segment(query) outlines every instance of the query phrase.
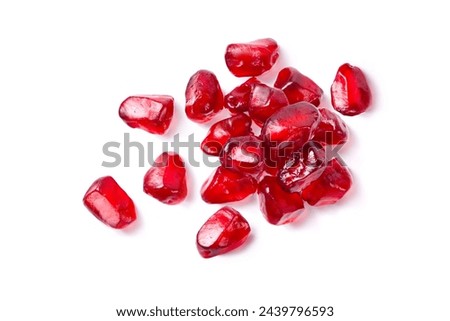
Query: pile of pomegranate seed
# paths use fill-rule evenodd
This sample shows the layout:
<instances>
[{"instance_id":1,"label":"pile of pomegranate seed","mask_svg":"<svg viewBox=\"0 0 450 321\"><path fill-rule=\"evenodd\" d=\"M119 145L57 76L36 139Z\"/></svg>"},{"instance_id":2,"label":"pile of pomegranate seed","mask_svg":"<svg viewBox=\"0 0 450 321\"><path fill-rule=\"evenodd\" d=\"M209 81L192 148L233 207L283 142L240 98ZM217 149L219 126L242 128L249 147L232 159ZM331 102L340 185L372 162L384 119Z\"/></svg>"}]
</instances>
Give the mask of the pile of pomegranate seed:
<instances>
[{"instance_id":1,"label":"pile of pomegranate seed","mask_svg":"<svg viewBox=\"0 0 450 321\"><path fill-rule=\"evenodd\" d=\"M220 164L204 183L200 193L203 200L208 203L220 204L240 201L257 192L261 213L270 224L281 225L293 222L304 212L305 203L314 206L333 204L343 198L352 185L351 173L338 157L329 159L326 147L345 144L348 139L348 130L342 119L334 112L322 105L323 90L313 81L293 67L287 67L280 70L272 87L259 81L256 77L270 70L279 57L278 44L271 38L244 43L229 44L226 49L225 61L230 72L237 77L251 77L224 96L217 78L211 71L199 70L189 79L185 93L185 111L188 118L197 123L209 122L225 107L231 116L212 125L200 147L205 154L220 157ZM244 244L251 230L245 218L235 209L226 205L213 214L197 232L197 247L201 256L208 258L228 252ZM137 218L133 201L111 176L97 179L84 195L83 202L92 214L105 224L118 229L124 228ZM163 203L171 205L181 203L187 197L186 170L184 160L175 152L165 152L159 156L145 175L143 185L144 192ZM153 134L162 134L166 132L171 122L174 110L174 99L167 95L130 96L120 105L119 115L131 128L139 128ZM370 105L371 93L362 70L347 63L340 66L331 87L331 98L333 109L344 115L353 116L364 112ZM252 131L252 122L262 129L258 134Z\"/></svg>"}]
</instances>

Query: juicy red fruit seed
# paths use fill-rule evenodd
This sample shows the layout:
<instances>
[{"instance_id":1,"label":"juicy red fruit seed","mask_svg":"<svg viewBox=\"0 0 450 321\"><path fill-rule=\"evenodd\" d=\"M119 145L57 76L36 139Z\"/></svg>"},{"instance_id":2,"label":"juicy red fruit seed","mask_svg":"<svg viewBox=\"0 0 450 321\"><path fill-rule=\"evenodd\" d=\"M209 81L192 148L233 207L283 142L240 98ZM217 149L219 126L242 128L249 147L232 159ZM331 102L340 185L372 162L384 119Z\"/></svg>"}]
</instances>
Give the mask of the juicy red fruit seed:
<instances>
[{"instance_id":1,"label":"juicy red fruit seed","mask_svg":"<svg viewBox=\"0 0 450 321\"><path fill-rule=\"evenodd\" d=\"M119 108L119 115L126 124L133 128L139 128L153 134L164 134L167 130L172 120L174 109L174 101L173 97L166 95L149 95L145 96L130 96L122 102Z\"/></svg>"},{"instance_id":2,"label":"juicy red fruit seed","mask_svg":"<svg viewBox=\"0 0 450 321\"><path fill-rule=\"evenodd\" d=\"M211 126L205 138L201 144L201 148L203 152L209 155L215 156L219 156L224 146L228 140L232 137L248 135L252 132L251 127L252 121L247 115L243 114L238 114L238 115L219 121Z\"/></svg>"},{"instance_id":3,"label":"juicy red fruit seed","mask_svg":"<svg viewBox=\"0 0 450 321\"><path fill-rule=\"evenodd\" d=\"M251 231L249 224L243 216L236 210L230 207L223 207L211 216L203 225L198 232L196 238L197 248L201 256L205 258L209 258L226 253L237 248L246 242Z\"/></svg>"},{"instance_id":4,"label":"juicy red fruit seed","mask_svg":"<svg viewBox=\"0 0 450 321\"><path fill-rule=\"evenodd\" d=\"M266 160L266 164L273 168L281 168L285 163L288 157L296 150L303 146L306 142L310 140L312 133L318 125L320 118L319 112L315 106L306 102L300 102L281 109L268 118L262 129L261 134L264 144Z\"/></svg>"},{"instance_id":5,"label":"juicy red fruit seed","mask_svg":"<svg viewBox=\"0 0 450 321\"><path fill-rule=\"evenodd\" d=\"M348 139L348 129L346 125L342 119L335 113L328 109L324 108L319 108L321 119L314 133L312 140L323 144L330 145L342 145L346 143Z\"/></svg>"},{"instance_id":6,"label":"juicy red fruit seed","mask_svg":"<svg viewBox=\"0 0 450 321\"><path fill-rule=\"evenodd\" d=\"M261 211L268 222L275 225L280 225L290 223L296 220L304 210L304 204L300 193L295 192L291 193L284 190L276 177L266 176L261 181L258 186L258 197Z\"/></svg>"},{"instance_id":7,"label":"juicy red fruit seed","mask_svg":"<svg viewBox=\"0 0 450 321\"><path fill-rule=\"evenodd\" d=\"M286 96L281 89L274 88L270 87L264 84L254 84L252 87L249 103L249 114L252 119L257 125L261 127L268 118L275 112L289 104L288 100Z\"/></svg>"},{"instance_id":8,"label":"juicy red fruit seed","mask_svg":"<svg viewBox=\"0 0 450 321\"><path fill-rule=\"evenodd\" d=\"M351 116L357 115L363 113L369 107L371 100L371 92L364 74L361 69L347 63L340 66L337 73L331 88L331 99L334 109L344 115Z\"/></svg>"},{"instance_id":9,"label":"juicy red fruit seed","mask_svg":"<svg viewBox=\"0 0 450 321\"><path fill-rule=\"evenodd\" d=\"M136 213L134 204L132 200L122 188L117 183L111 176L106 176L97 179L89 188L83 198L83 203L95 217L107 225L117 229L121 229L127 226L136 219Z\"/></svg>"},{"instance_id":10,"label":"juicy red fruit seed","mask_svg":"<svg viewBox=\"0 0 450 321\"><path fill-rule=\"evenodd\" d=\"M290 157L278 174L278 178L281 185L285 190L292 192L299 192L309 185L313 181L317 179L323 172L327 164L326 159L325 148L319 143L310 141Z\"/></svg>"},{"instance_id":11,"label":"juicy red fruit seed","mask_svg":"<svg viewBox=\"0 0 450 321\"><path fill-rule=\"evenodd\" d=\"M225 58L226 64L231 73L238 77L247 77L258 76L269 70L279 57L278 48L276 41L270 38L265 38L246 43L237 43L228 45L226 49Z\"/></svg>"},{"instance_id":12,"label":"juicy red fruit seed","mask_svg":"<svg viewBox=\"0 0 450 321\"><path fill-rule=\"evenodd\" d=\"M212 72L205 70L198 70L189 80L185 93L186 102L185 111L188 118L195 122L202 123L209 121L223 108L223 94L216 76Z\"/></svg>"},{"instance_id":13,"label":"juicy red fruit seed","mask_svg":"<svg viewBox=\"0 0 450 321\"><path fill-rule=\"evenodd\" d=\"M230 140L226 143L220 156L220 160L223 167L234 169L243 173L256 174L260 174L263 168L263 154L262 141L253 135L249 135L245 136L242 136L230 138Z\"/></svg>"},{"instance_id":14,"label":"juicy red fruit seed","mask_svg":"<svg viewBox=\"0 0 450 321\"><path fill-rule=\"evenodd\" d=\"M164 152L156 159L152 167L147 172L144 178L144 185L143 183L144 192L163 203L171 205L177 204L184 200L187 195L186 172L184 161L179 155L173 152Z\"/></svg>"},{"instance_id":15,"label":"juicy red fruit seed","mask_svg":"<svg viewBox=\"0 0 450 321\"><path fill-rule=\"evenodd\" d=\"M201 189L201 198L207 203L224 203L238 201L242 200L255 192L257 187L257 181L251 176L235 170L226 168L219 166L204 183Z\"/></svg>"},{"instance_id":16,"label":"juicy red fruit seed","mask_svg":"<svg viewBox=\"0 0 450 321\"><path fill-rule=\"evenodd\" d=\"M225 107L231 114L235 114L247 112L249 107L250 101L250 97L254 84L260 84L259 80L253 77L234 89L224 97L224 103Z\"/></svg>"},{"instance_id":17,"label":"juicy red fruit seed","mask_svg":"<svg viewBox=\"0 0 450 321\"><path fill-rule=\"evenodd\" d=\"M302 101L308 102L316 106L319 106L323 91L316 83L306 76L302 74L296 69L292 67L286 67L280 71L274 84L274 88L275 87L283 90L288 99L290 104Z\"/></svg>"},{"instance_id":18,"label":"juicy red fruit seed","mask_svg":"<svg viewBox=\"0 0 450 321\"><path fill-rule=\"evenodd\" d=\"M350 172L347 167L342 164L337 158L333 158L329 163L320 177L311 183L302 192L302 197L307 203L314 206L333 204L342 198L350 188L352 184L352 177Z\"/></svg>"},{"instance_id":19,"label":"juicy red fruit seed","mask_svg":"<svg viewBox=\"0 0 450 321\"><path fill-rule=\"evenodd\" d=\"M262 129L261 135L266 142L275 142L280 143L289 141L294 142L300 142L302 147L311 137L311 133L318 125L320 118L317 108L311 104L306 102L302 102L293 104L281 109L272 115L265 123Z\"/></svg>"}]
</instances>

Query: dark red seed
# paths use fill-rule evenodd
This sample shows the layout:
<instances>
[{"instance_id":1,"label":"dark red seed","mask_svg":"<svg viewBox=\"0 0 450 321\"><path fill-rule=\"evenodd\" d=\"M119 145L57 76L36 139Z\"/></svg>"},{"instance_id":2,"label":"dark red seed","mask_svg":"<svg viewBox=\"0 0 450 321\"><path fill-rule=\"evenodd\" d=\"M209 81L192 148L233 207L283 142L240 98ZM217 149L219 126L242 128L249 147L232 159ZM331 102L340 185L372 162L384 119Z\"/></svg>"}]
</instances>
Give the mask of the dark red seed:
<instances>
[{"instance_id":1,"label":"dark red seed","mask_svg":"<svg viewBox=\"0 0 450 321\"><path fill-rule=\"evenodd\" d=\"M236 210L230 207L223 207L211 216L203 225L198 232L196 240L197 248L201 256L205 258L209 258L226 253L237 248L245 243L251 231L249 224L243 216Z\"/></svg>"},{"instance_id":2,"label":"dark red seed","mask_svg":"<svg viewBox=\"0 0 450 321\"><path fill-rule=\"evenodd\" d=\"M127 226L136 219L136 213L134 204L132 200L122 188L117 183L110 175L105 177L102 177L93 182L83 197L83 203L94 216L106 225L117 229L121 229Z\"/></svg>"},{"instance_id":3,"label":"dark red seed","mask_svg":"<svg viewBox=\"0 0 450 321\"><path fill-rule=\"evenodd\" d=\"M205 70L199 70L190 78L185 92L186 102L185 112L188 118L199 123L203 123L212 119L223 107L223 94L216 76L212 72Z\"/></svg>"},{"instance_id":4,"label":"dark red seed","mask_svg":"<svg viewBox=\"0 0 450 321\"><path fill-rule=\"evenodd\" d=\"M324 108L318 108L321 115L321 119L319 124L314 132L312 140L323 144L332 145L341 145L346 143L348 139L348 129L346 125L342 119L335 113L328 109Z\"/></svg>"},{"instance_id":5,"label":"dark red seed","mask_svg":"<svg viewBox=\"0 0 450 321\"><path fill-rule=\"evenodd\" d=\"M256 180L251 176L235 170L226 168L219 166L204 183L201 189L201 195L203 200L207 203L224 203L238 201L243 199L254 193L256 191L257 185Z\"/></svg>"},{"instance_id":6,"label":"dark red seed","mask_svg":"<svg viewBox=\"0 0 450 321\"><path fill-rule=\"evenodd\" d=\"M223 167L237 170L246 173L258 175L263 169L263 154L262 141L253 135L248 135L246 136L232 137L225 145L220 156L220 160Z\"/></svg>"},{"instance_id":7,"label":"dark red seed","mask_svg":"<svg viewBox=\"0 0 450 321\"><path fill-rule=\"evenodd\" d=\"M224 146L228 140L232 137L248 135L252 132L251 127L252 121L247 115L243 114L239 114L229 118L219 121L211 126L205 138L201 144L201 148L206 154L214 156L219 156Z\"/></svg>"},{"instance_id":8,"label":"dark red seed","mask_svg":"<svg viewBox=\"0 0 450 321\"><path fill-rule=\"evenodd\" d=\"M310 140L312 133L318 125L320 118L320 114L315 106L306 102L300 102L281 109L274 113L265 123L262 129L261 134L264 144L266 160L266 164L273 168L281 168L285 163L290 155L296 150L302 147L306 142Z\"/></svg>"},{"instance_id":9,"label":"dark red seed","mask_svg":"<svg viewBox=\"0 0 450 321\"><path fill-rule=\"evenodd\" d=\"M337 73L331 88L331 98L334 109L344 115L351 116L357 115L363 113L369 107L371 100L371 92L364 74L361 69L347 63L340 66Z\"/></svg>"},{"instance_id":10,"label":"dark red seed","mask_svg":"<svg viewBox=\"0 0 450 321\"><path fill-rule=\"evenodd\" d=\"M305 101L311 103L316 106L319 106L323 91L316 83L306 76L302 74L296 69L292 67L286 67L280 71L274 84L274 87L284 90L283 91L286 95L288 99L290 104L297 103L295 102Z\"/></svg>"},{"instance_id":11,"label":"dark red seed","mask_svg":"<svg viewBox=\"0 0 450 321\"><path fill-rule=\"evenodd\" d=\"M237 43L228 45L226 49L225 58L226 64L229 70L237 77L247 77L257 76L269 70L277 60L279 55L278 50L278 45L273 39L268 38L264 39L261 39L246 43Z\"/></svg>"},{"instance_id":12,"label":"dark red seed","mask_svg":"<svg viewBox=\"0 0 450 321\"><path fill-rule=\"evenodd\" d=\"M283 107L287 106L289 103L287 98L283 91L279 89L270 87L264 84L259 83L252 86L252 90L250 95L249 108L249 114L252 119L257 125L261 127L268 118L274 113Z\"/></svg>"},{"instance_id":13,"label":"dark red seed","mask_svg":"<svg viewBox=\"0 0 450 321\"><path fill-rule=\"evenodd\" d=\"M276 225L286 224L295 221L304 210L304 204L300 193L295 192L291 193L284 190L279 183L278 179L276 177L266 176L261 181L258 186L258 195L260 208L264 216L269 223Z\"/></svg>"},{"instance_id":14,"label":"dark red seed","mask_svg":"<svg viewBox=\"0 0 450 321\"><path fill-rule=\"evenodd\" d=\"M345 195L352 185L352 177L350 172L347 167L342 164L337 158L333 158L329 163L319 178L308 185L302 192L303 199L309 204L318 206L332 204L338 201Z\"/></svg>"},{"instance_id":15,"label":"dark red seed","mask_svg":"<svg viewBox=\"0 0 450 321\"><path fill-rule=\"evenodd\" d=\"M179 155L173 152L164 152L157 158L151 168L147 172L144 178L144 192L163 203L170 205L178 204L185 199L187 195L186 172L184 161Z\"/></svg>"},{"instance_id":16,"label":"dark red seed","mask_svg":"<svg viewBox=\"0 0 450 321\"><path fill-rule=\"evenodd\" d=\"M326 160L325 148L319 143L310 141L290 157L278 174L278 178L282 187L291 192L299 192L309 185L313 181L317 179L324 171L327 163Z\"/></svg>"},{"instance_id":17,"label":"dark red seed","mask_svg":"<svg viewBox=\"0 0 450 321\"><path fill-rule=\"evenodd\" d=\"M229 110L231 114L235 114L247 112L249 107L250 102L250 98L254 83L255 84L261 84L257 78L252 77L242 84L234 89L224 97L224 103L225 107Z\"/></svg>"},{"instance_id":18,"label":"dark red seed","mask_svg":"<svg viewBox=\"0 0 450 321\"><path fill-rule=\"evenodd\" d=\"M174 108L174 101L173 97L165 95L149 95L147 96L133 96L129 97L121 103L119 110L119 115L126 124L133 128L139 128L153 134L162 134L166 132L172 120Z\"/></svg>"}]
</instances>

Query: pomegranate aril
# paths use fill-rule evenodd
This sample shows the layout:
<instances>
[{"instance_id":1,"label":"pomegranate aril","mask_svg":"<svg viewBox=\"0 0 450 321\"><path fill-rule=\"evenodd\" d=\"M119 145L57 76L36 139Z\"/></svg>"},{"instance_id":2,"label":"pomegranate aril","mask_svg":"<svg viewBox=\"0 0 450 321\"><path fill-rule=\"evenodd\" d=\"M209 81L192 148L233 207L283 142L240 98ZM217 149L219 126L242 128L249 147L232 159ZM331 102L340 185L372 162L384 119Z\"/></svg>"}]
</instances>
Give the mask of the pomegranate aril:
<instances>
[{"instance_id":1,"label":"pomegranate aril","mask_svg":"<svg viewBox=\"0 0 450 321\"><path fill-rule=\"evenodd\" d=\"M235 114L242 113L247 111L250 103L250 97L252 90L254 84L261 84L257 78L252 77L242 84L234 89L224 97L224 106L228 109L231 114Z\"/></svg>"},{"instance_id":2,"label":"pomegranate aril","mask_svg":"<svg viewBox=\"0 0 450 321\"><path fill-rule=\"evenodd\" d=\"M320 143L309 141L299 150L294 153L288 160L278 174L279 181L285 190L292 192L299 192L309 185L313 181L317 179L323 172L327 163L326 160L325 148Z\"/></svg>"},{"instance_id":3,"label":"pomegranate aril","mask_svg":"<svg viewBox=\"0 0 450 321\"><path fill-rule=\"evenodd\" d=\"M187 117L193 121L200 123L206 122L212 119L217 113L223 109L223 94L217 78L212 72L205 70L198 70L189 80L185 93L186 103L185 110Z\"/></svg>"},{"instance_id":4,"label":"pomegranate aril","mask_svg":"<svg viewBox=\"0 0 450 321\"><path fill-rule=\"evenodd\" d=\"M242 200L255 192L257 187L257 182L252 176L232 169L224 168L223 166L219 166L202 185L201 194L202 199L207 203L224 203L238 201Z\"/></svg>"},{"instance_id":5,"label":"pomegranate aril","mask_svg":"<svg viewBox=\"0 0 450 321\"><path fill-rule=\"evenodd\" d=\"M296 142L300 142L301 146L309 140L312 132L318 125L320 116L317 108L312 104L305 102L302 102L293 104L279 110L267 119L262 129L261 135L266 142L273 142L280 143L288 141Z\"/></svg>"},{"instance_id":6,"label":"pomegranate aril","mask_svg":"<svg viewBox=\"0 0 450 321\"><path fill-rule=\"evenodd\" d=\"M371 100L371 92L364 74L360 68L347 63L340 66L337 73L331 88L331 101L334 109L344 115L351 116L357 115L362 113L369 107Z\"/></svg>"},{"instance_id":7,"label":"pomegranate aril","mask_svg":"<svg viewBox=\"0 0 450 321\"><path fill-rule=\"evenodd\" d=\"M226 49L225 58L226 64L231 73L238 77L245 77L258 76L269 70L277 60L279 55L278 50L278 45L273 39L265 38L246 43L237 43L228 45Z\"/></svg>"},{"instance_id":8,"label":"pomegranate aril","mask_svg":"<svg viewBox=\"0 0 450 321\"><path fill-rule=\"evenodd\" d=\"M206 154L214 156L219 156L223 148L226 143L231 137L242 136L247 135L251 133L251 127L252 121L247 115L243 114L240 114L224 119L212 125L207 134L205 138L201 144L201 148Z\"/></svg>"},{"instance_id":9,"label":"pomegranate aril","mask_svg":"<svg viewBox=\"0 0 450 321\"><path fill-rule=\"evenodd\" d=\"M259 83L252 86L249 103L249 114L253 121L260 127L261 127L268 118L275 112L289 104L288 100L286 96L281 89L274 88L270 87L264 84Z\"/></svg>"},{"instance_id":10,"label":"pomegranate aril","mask_svg":"<svg viewBox=\"0 0 450 321\"><path fill-rule=\"evenodd\" d=\"M262 141L253 135L248 135L246 136L242 136L230 138L230 140L226 143L220 156L220 160L223 167L227 168L231 168L241 172L252 174L260 174L263 168L263 154Z\"/></svg>"},{"instance_id":11,"label":"pomegranate aril","mask_svg":"<svg viewBox=\"0 0 450 321\"><path fill-rule=\"evenodd\" d=\"M132 200L122 188L117 183L111 176L106 176L97 179L88 189L83 198L83 203L95 217L107 225L117 229L121 229L127 226L136 219L136 213L134 204Z\"/></svg>"},{"instance_id":12,"label":"pomegranate aril","mask_svg":"<svg viewBox=\"0 0 450 321\"><path fill-rule=\"evenodd\" d=\"M306 102L300 102L280 109L267 119L262 129L261 134L264 144L266 158L266 162L270 167L281 168L285 163L288 157L296 150L303 146L306 142L310 140L312 133L318 125L320 118L320 114L315 106Z\"/></svg>"},{"instance_id":13,"label":"pomegranate aril","mask_svg":"<svg viewBox=\"0 0 450 321\"><path fill-rule=\"evenodd\" d=\"M274 87L278 88L283 90L291 104L302 101L305 101L311 103L316 106L319 106L323 91L316 83L306 76L302 74L296 69L292 67L286 67L280 71L274 84Z\"/></svg>"},{"instance_id":14,"label":"pomegranate aril","mask_svg":"<svg viewBox=\"0 0 450 321\"><path fill-rule=\"evenodd\" d=\"M284 190L276 177L266 176L261 181L258 186L258 197L261 211L268 222L275 225L280 225L290 223L296 220L304 210L304 204L300 193L295 192L291 193Z\"/></svg>"},{"instance_id":15,"label":"pomegranate aril","mask_svg":"<svg viewBox=\"0 0 450 321\"><path fill-rule=\"evenodd\" d=\"M174 106L174 101L173 97L166 95L149 95L145 96L130 96L121 103L119 110L119 115L126 124L133 128L139 128L153 134L164 134L170 125L173 116Z\"/></svg>"},{"instance_id":16,"label":"pomegranate aril","mask_svg":"<svg viewBox=\"0 0 450 321\"><path fill-rule=\"evenodd\" d=\"M342 119L335 113L328 109L324 108L318 108L321 115L321 119L315 131L314 132L312 140L323 144L332 145L341 145L346 143L348 139L348 129L346 125Z\"/></svg>"},{"instance_id":17,"label":"pomegranate aril","mask_svg":"<svg viewBox=\"0 0 450 321\"><path fill-rule=\"evenodd\" d=\"M144 192L163 203L171 205L177 204L184 200L187 195L186 172L184 161L179 155L173 152L164 152L157 158L151 168L147 172L144 178L144 185L143 183Z\"/></svg>"},{"instance_id":18,"label":"pomegranate aril","mask_svg":"<svg viewBox=\"0 0 450 321\"><path fill-rule=\"evenodd\" d=\"M338 201L345 195L352 185L352 179L351 174L347 167L340 163L340 162L337 158L333 158L328 164L319 178L309 184L302 192L303 199L309 204L318 206L332 204Z\"/></svg>"},{"instance_id":19,"label":"pomegranate aril","mask_svg":"<svg viewBox=\"0 0 450 321\"><path fill-rule=\"evenodd\" d=\"M247 239L251 231L249 224L243 216L235 209L226 206L220 209L209 218L198 231L196 239L197 248L201 256L205 258L209 258L226 253L241 246Z\"/></svg>"}]
</instances>

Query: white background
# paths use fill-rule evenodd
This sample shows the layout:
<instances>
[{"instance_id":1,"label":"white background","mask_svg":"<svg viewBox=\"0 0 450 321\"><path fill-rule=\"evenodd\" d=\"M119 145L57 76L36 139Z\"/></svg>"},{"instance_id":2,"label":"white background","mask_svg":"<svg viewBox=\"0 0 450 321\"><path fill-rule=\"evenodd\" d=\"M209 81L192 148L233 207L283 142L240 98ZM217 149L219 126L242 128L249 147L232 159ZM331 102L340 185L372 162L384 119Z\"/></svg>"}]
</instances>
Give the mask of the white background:
<instances>
[{"instance_id":1,"label":"white background","mask_svg":"<svg viewBox=\"0 0 450 321\"><path fill-rule=\"evenodd\" d=\"M1 142L0 175L0 320L116 320L115 308L198 307L246 308L257 311L260 305L334 305L334 320L449 320L449 259L448 158L449 81L448 14L444 1L365 2L357 1L46 1L0 1L0 126ZM247 218L253 230L250 242L239 251L207 260L200 257L194 244L197 229L219 206L203 204L198 190L212 169L188 167L190 192L186 202L170 208L142 193L142 179L149 166L139 168L135 153L130 167L102 168L102 145L109 141L123 142L124 133L129 132L133 141L155 142L157 155L163 141L170 141L178 131L185 138L194 131L200 141L208 128L188 121L184 114L184 91L188 78L201 67L215 71L226 93L244 80L234 78L226 68L223 57L227 43L248 41L272 36L281 46L281 57L273 71L261 79L271 82L278 69L291 64L322 86L329 102L329 88L339 65L347 61L363 68L373 89L373 106L365 115L345 119L351 129L351 141L341 153L355 176L354 188L339 205L314 209L293 226L271 226L261 217L255 197L234 206ZM94 179L111 174L135 201L139 216L135 226L124 231L113 230L100 223L83 207L82 196ZM121 101L132 94L170 94L176 98L176 117L167 135L159 137L127 127L116 114Z\"/></svg>"}]
</instances>

